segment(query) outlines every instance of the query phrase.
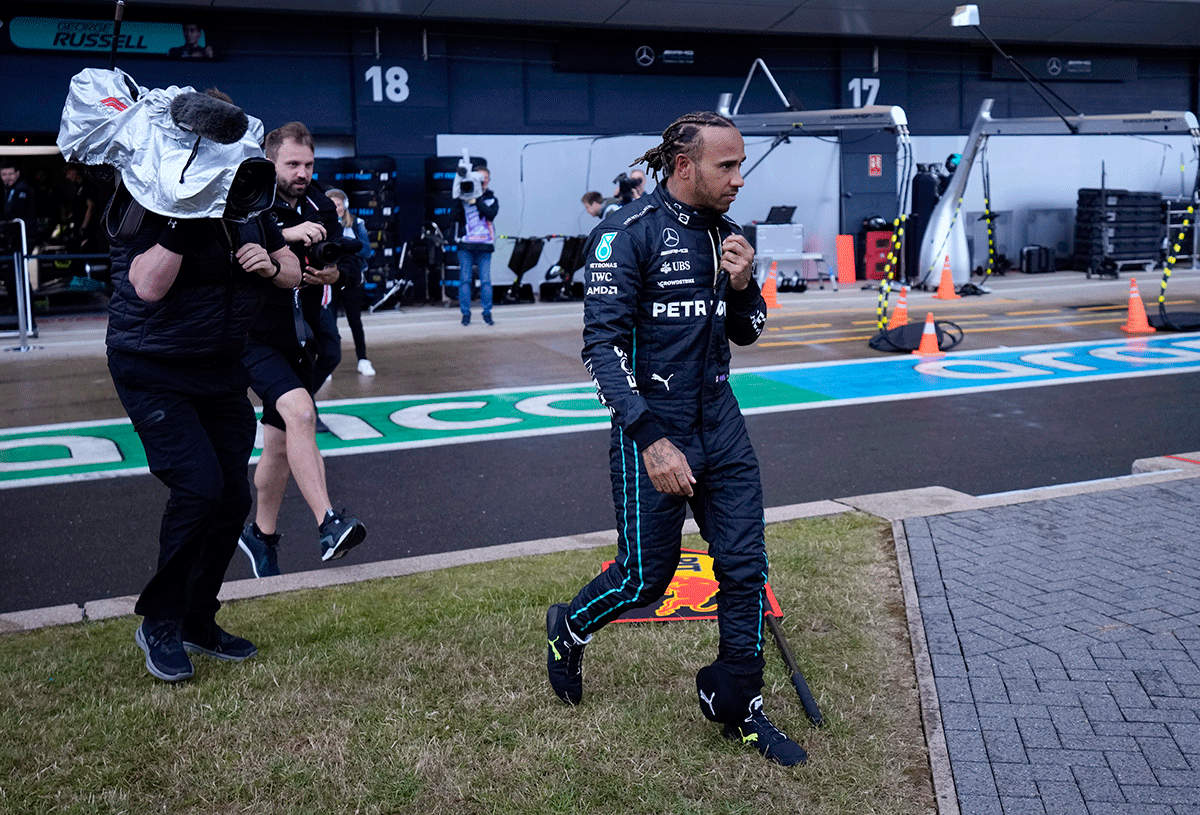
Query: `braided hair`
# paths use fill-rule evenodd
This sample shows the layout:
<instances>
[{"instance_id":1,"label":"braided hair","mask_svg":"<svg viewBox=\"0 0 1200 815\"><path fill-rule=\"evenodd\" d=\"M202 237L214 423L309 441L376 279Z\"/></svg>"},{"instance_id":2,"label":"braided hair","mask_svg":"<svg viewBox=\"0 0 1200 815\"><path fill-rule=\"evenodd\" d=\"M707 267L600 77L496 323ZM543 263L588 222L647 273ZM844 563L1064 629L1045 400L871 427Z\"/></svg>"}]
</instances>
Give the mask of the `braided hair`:
<instances>
[{"instance_id":1,"label":"braided hair","mask_svg":"<svg viewBox=\"0 0 1200 815\"><path fill-rule=\"evenodd\" d=\"M737 128L729 118L713 112L699 111L683 115L665 129L662 135L662 143L648 151L629 166L645 163L657 180L661 171L663 181L670 176L674 168L676 157L682 153L694 161L698 161L704 147L700 132L705 127Z\"/></svg>"}]
</instances>

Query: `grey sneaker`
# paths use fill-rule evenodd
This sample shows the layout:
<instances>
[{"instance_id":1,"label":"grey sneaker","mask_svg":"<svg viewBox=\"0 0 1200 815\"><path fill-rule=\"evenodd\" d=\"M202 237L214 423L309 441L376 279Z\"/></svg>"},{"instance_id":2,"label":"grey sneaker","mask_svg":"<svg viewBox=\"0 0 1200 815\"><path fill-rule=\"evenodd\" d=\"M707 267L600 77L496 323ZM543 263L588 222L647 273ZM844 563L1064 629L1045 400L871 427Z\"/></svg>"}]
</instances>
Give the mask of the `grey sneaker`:
<instances>
[{"instance_id":1,"label":"grey sneaker","mask_svg":"<svg viewBox=\"0 0 1200 815\"><path fill-rule=\"evenodd\" d=\"M346 518L340 513L330 511L319 527L319 542L322 560L326 561L343 557L347 552L365 539L367 532L365 526L355 518Z\"/></svg>"},{"instance_id":2,"label":"grey sneaker","mask_svg":"<svg viewBox=\"0 0 1200 815\"><path fill-rule=\"evenodd\" d=\"M281 535L277 533L268 535L258 532L255 524L251 523L246 525L239 539L239 548L247 555L250 560L253 572L256 578L279 575L280 571L277 562L277 550Z\"/></svg>"},{"instance_id":3,"label":"grey sneaker","mask_svg":"<svg viewBox=\"0 0 1200 815\"><path fill-rule=\"evenodd\" d=\"M177 682L191 678L194 673L193 667L183 647L181 636L181 623L176 620L152 620L146 617L135 633L135 642L146 654L145 664L147 669L153 676L167 682Z\"/></svg>"},{"instance_id":4,"label":"grey sneaker","mask_svg":"<svg viewBox=\"0 0 1200 815\"><path fill-rule=\"evenodd\" d=\"M735 724L725 724L723 733L725 737L754 747L767 759L784 766L792 766L807 763L807 753L772 723L764 713L762 696L758 695L749 704L749 714L746 719Z\"/></svg>"}]
</instances>

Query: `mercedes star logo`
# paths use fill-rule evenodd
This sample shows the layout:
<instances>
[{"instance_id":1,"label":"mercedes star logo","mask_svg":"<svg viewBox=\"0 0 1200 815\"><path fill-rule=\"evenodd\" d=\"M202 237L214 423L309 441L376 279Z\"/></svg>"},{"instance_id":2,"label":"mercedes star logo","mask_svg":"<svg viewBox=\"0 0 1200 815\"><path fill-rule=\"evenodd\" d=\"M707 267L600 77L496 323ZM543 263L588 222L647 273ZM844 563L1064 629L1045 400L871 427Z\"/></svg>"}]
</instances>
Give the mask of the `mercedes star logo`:
<instances>
[{"instance_id":1,"label":"mercedes star logo","mask_svg":"<svg viewBox=\"0 0 1200 815\"><path fill-rule=\"evenodd\" d=\"M1057 76L1061 73L1063 68L1061 60L1058 58L1050 58L1047 63L1047 71L1052 76Z\"/></svg>"},{"instance_id":2,"label":"mercedes star logo","mask_svg":"<svg viewBox=\"0 0 1200 815\"><path fill-rule=\"evenodd\" d=\"M635 52L635 59L638 65L644 67L648 67L654 63L656 56L655 51L648 46L644 45L637 48Z\"/></svg>"},{"instance_id":3,"label":"mercedes star logo","mask_svg":"<svg viewBox=\"0 0 1200 815\"><path fill-rule=\"evenodd\" d=\"M662 236L664 244L668 247L674 247L678 245L679 241L679 234L672 228L669 227L664 229Z\"/></svg>"}]
</instances>

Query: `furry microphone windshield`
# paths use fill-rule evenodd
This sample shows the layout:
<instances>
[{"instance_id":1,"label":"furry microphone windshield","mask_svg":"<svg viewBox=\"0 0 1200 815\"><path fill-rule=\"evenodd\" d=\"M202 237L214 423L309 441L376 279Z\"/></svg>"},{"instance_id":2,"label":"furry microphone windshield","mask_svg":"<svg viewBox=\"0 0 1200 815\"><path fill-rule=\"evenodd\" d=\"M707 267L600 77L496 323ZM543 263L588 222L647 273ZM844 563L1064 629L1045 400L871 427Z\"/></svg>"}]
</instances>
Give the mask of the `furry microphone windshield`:
<instances>
[{"instance_id":1,"label":"furry microphone windshield","mask_svg":"<svg viewBox=\"0 0 1200 815\"><path fill-rule=\"evenodd\" d=\"M171 101L170 108L171 117L180 128L221 144L232 144L240 140L246 132L248 125L247 115L238 107L203 93L188 92L179 94Z\"/></svg>"}]
</instances>

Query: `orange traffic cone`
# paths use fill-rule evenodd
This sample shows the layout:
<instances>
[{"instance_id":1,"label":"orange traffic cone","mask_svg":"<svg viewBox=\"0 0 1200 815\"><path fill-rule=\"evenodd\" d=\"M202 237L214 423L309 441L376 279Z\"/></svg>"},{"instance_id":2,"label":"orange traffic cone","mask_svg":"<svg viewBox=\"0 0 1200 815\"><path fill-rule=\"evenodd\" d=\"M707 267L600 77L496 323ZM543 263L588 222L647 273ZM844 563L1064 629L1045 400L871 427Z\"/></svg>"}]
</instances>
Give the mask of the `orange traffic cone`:
<instances>
[{"instance_id":1,"label":"orange traffic cone","mask_svg":"<svg viewBox=\"0 0 1200 815\"><path fill-rule=\"evenodd\" d=\"M928 312L919 346L917 350L913 351L913 354L925 357L943 357L944 353L940 349L937 338L934 317L932 313Z\"/></svg>"},{"instance_id":2,"label":"orange traffic cone","mask_svg":"<svg viewBox=\"0 0 1200 815\"><path fill-rule=\"evenodd\" d=\"M932 297L936 299L961 299L961 296L955 292L953 282L949 256L946 254L941 279L937 291Z\"/></svg>"},{"instance_id":3,"label":"orange traffic cone","mask_svg":"<svg viewBox=\"0 0 1200 815\"><path fill-rule=\"evenodd\" d=\"M1157 330L1148 324L1145 308L1140 296L1135 279L1131 278L1127 321L1125 325L1120 326L1121 330L1130 333L1153 333Z\"/></svg>"},{"instance_id":4,"label":"orange traffic cone","mask_svg":"<svg viewBox=\"0 0 1200 815\"><path fill-rule=\"evenodd\" d=\"M777 262L772 261L771 265L762 289L762 294L767 308L778 308L779 306L776 295L777 289Z\"/></svg>"},{"instance_id":5,"label":"orange traffic cone","mask_svg":"<svg viewBox=\"0 0 1200 815\"><path fill-rule=\"evenodd\" d=\"M897 304L888 322L888 328L896 328L907 325L909 321L906 298L908 287L902 285Z\"/></svg>"}]
</instances>

